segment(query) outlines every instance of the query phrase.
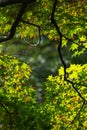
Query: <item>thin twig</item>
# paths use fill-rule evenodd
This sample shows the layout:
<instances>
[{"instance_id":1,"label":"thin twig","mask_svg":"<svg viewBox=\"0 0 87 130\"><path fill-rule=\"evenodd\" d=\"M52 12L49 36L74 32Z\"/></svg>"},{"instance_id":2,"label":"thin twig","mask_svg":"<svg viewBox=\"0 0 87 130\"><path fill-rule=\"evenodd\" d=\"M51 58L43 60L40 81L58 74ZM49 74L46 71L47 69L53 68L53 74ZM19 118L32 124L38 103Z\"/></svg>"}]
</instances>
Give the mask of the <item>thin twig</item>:
<instances>
[{"instance_id":1,"label":"thin twig","mask_svg":"<svg viewBox=\"0 0 87 130\"><path fill-rule=\"evenodd\" d=\"M73 88L78 94L81 99L86 103L87 103L87 101L82 95L79 91L77 87L75 87L75 84L71 81L66 78L66 81L71 84ZM76 85L77 85L77 84L76 83Z\"/></svg>"},{"instance_id":2,"label":"thin twig","mask_svg":"<svg viewBox=\"0 0 87 130\"><path fill-rule=\"evenodd\" d=\"M80 109L79 110L74 118L66 128L67 128L72 124L74 123L76 119L80 114L80 113L82 110L85 104L85 102L83 102Z\"/></svg>"},{"instance_id":3,"label":"thin twig","mask_svg":"<svg viewBox=\"0 0 87 130\"><path fill-rule=\"evenodd\" d=\"M39 45L41 41L41 27L39 25L32 23L31 23L22 19L21 20L23 23L28 24L34 26L38 28L39 36ZM36 45L36 44L35 43L35 45Z\"/></svg>"}]
</instances>

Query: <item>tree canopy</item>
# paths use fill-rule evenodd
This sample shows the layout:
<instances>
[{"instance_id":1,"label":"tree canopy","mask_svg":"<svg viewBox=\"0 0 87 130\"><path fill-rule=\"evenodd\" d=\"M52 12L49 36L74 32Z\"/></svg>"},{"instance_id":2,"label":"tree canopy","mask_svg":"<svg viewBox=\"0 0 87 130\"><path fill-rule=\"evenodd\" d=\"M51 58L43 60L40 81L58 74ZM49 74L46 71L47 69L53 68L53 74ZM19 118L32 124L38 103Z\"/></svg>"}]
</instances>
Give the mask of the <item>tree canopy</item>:
<instances>
[{"instance_id":1,"label":"tree canopy","mask_svg":"<svg viewBox=\"0 0 87 130\"><path fill-rule=\"evenodd\" d=\"M28 81L30 73L30 69L27 64L20 62L14 58L4 55L0 51L0 84L1 88L0 91L1 95L0 98L0 102L2 114L1 118L3 125L9 129L20 129L21 124L23 129L36 129L41 130L48 129L53 130L72 129L81 129L85 130L87 127L86 111L87 99L87 81L86 83L87 77L87 64L82 65L78 65L69 63L64 59L64 55L67 55L62 53L63 48L67 48L67 53L71 51L71 57L78 57L86 53L87 45L87 0L71 0L73 1L67 0L0 0L0 43L2 47L4 44L8 47L8 43L13 43L17 44L17 40L19 39L18 44L23 44L29 46L36 46L43 49L47 46L51 46L51 44L56 45L59 56L62 66L58 71L57 76L49 76L47 80L43 85L46 93L44 97L44 101L40 104L36 101L37 97L37 92L33 86ZM43 45L41 44L45 35L50 41L50 44L44 42ZM21 118L21 113L22 109L24 111L25 119ZM7 112L8 118L6 123L3 120L6 116ZM33 121L29 127L28 121L30 122L31 119ZM17 121L21 120L18 127ZM35 113L31 116L29 113ZM29 86L29 89L26 89L26 87ZM12 125L10 124L12 120ZM24 127L26 123L26 128ZM16 108L15 110L14 105ZM25 103L28 102L28 104Z\"/></svg>"}]
</instances>

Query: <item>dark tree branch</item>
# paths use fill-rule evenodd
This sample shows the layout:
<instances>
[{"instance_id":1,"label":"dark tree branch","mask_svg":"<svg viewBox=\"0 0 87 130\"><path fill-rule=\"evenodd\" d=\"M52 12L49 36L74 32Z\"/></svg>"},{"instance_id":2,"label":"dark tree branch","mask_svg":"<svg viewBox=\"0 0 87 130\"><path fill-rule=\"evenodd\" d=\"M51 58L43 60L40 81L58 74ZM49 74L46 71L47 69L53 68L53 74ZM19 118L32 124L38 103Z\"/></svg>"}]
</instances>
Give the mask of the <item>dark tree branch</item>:
<instances>
[{"instance_id":1,"label":"dark tree branch","mask_svg":"<svg viewBox=\"0 0 87 130\"><path fill-rule=\"evenodd\" d=\"M29 4L37 1L35 0L0 0L0 7L5 7L5 6L14 4L23 3Z\"/></svg>"},{"instance_id":2,"label":"dark tree branch","mask_svg":"<svg viewBox=\"0 0 87 130\"><path fill-rule=\"evenodd\" d=\"M0 102L1 107L2 106L9 116L9 117L10 123L9 121L10 130L12 130L12 121L11 114L4 104Z\"/></svg>"},{"instance_id":3,"label":"dark tree branch","mask_svg":"<svg viewBox=\"0 0 87 130\"><path fill-rule=\"evenodd\" d=\"M71 84L73 88L77 93L82 100L86 103L87 103L87 101L82 95L79 91L77 87L75 87L75 83L74 83L66 78L66 81ZM77 83L76 84L77 86Z\"/></svg>"},{"instance_id":4,"label":"dark tree branch","mask_svg":"<svg viewBox=\"0 0 87 130\"><path fill-rule=\"evenodd\" d=\"M52 12L51 17L51 22L55 27L57 31L60 36L65 38L67 40L78 45L79 44L75 42L71 39L67 37L63 34L61 33L60 29L55 20L54 17L56 10L56 6L58 2L57 0L54 0Z\"/></svg>"},{"instance_id":5,"label":"dark tree branch","mask_svg":"<svg viewBox=\"0 0 87 130\"><path fill-rule=\"evenodd\" d=\"M59 27L58 27L56 22L54 18L54 17L56 10L57 0L54 0L52 11L51 18L51 22L55 27L58 33L58 34L62 36L62 34Z\"/></svg>"},{"instance_id":6,"label":"dark tree branch","mask_svg":"<svg viewBox=\"0 0 87 130\"><path fill-rule=\"evenodd\" d=\"M55 12L56 10L57 0L54 0L52 12L51 17L51 23L53 24L57 31L59 35L60 39L59 38L58 50L59 56L63 65L64 69L64 79L66 79L66 64L64 60L63 59L61 51L62 42L63 34L61 32L59 27L56 22L54 18Z\"/></svg>"},{"instance_id":7,"label":"dark tree branch","mask_svg":"<svg viewBox=\"0 0 87 130\"><path fill-rule=\"evenodd\" d=\"M83 102L81 103L83 103L81 107L74 118L71 122L66 128L70 126L69 125L73 124L76 119L80 114L80 113L84 106L87 102L87 101L82 95L79 91L77 87L74 86L78 84L76 83L75 83L72 81L68 79L68 76L66 71L67 67L67 66L64 60L63 59L62 52L61 54L62 40L63 36L66 40L67 39L61 32L59 27L56 22L54 18L54 15L56 10L57 0L54 0L52 11L51 18L51 22L54 26L59 35L60 39L59 40L58 47L58 51L60 59L64 68L64 80L71 84L73 88L81 99L82 99ZM81 84L80 85L81 87ZM87 85L86 86L87 88Z\"/></svg>"},{"instance_id":8,"label":"dark tree branch","mask_svg":"<svg viewBox=\"0 0 87 130\"><path fill-rule=\"evenodd\" d=\"M22 4L18 14L10 30L10 32L8 36L3 36L5 37L0 38L0 42L8 41L8 40L12 39L15 33L16 29L16 28L18 25L27 7L27 4Z\"/></svg>"},{"instance_id":9,"label":"dark tree branch","mask_svg":"<svg viewBox=\"0 0 87 130\"><path fill-rule=\"evenodd\" d=\"M3 103L0 102L0 105L4 108L6 112L10 114L10 113Z\"/></svg>"},{"instance_id":10,"label":"dark tree branch","mask_svg":"<svg viewBox=\"0 0 87 130\"><path fill-rule=\"evenodd\" d=\"M67 66L64 60L63 61L63 57L61 51L62 43L62 39L63 37L67 39L61 32L59 27L56 22L54 18L55 12L56 10L57 0L54 0L53 5L51 17L51 22L54 26L59 35L60 39L59 40L58 47L58 51L60 59L64 68L64 80L71 84L73 88L76 92L77 94L78 92L79 97L85 102L87 102L86 100L75 86L75 83L74 83L68 79L68 75L66 71L67 67ZM77 83L76 82L76 84L77 84Z\"/></svg>"}]
</instances>

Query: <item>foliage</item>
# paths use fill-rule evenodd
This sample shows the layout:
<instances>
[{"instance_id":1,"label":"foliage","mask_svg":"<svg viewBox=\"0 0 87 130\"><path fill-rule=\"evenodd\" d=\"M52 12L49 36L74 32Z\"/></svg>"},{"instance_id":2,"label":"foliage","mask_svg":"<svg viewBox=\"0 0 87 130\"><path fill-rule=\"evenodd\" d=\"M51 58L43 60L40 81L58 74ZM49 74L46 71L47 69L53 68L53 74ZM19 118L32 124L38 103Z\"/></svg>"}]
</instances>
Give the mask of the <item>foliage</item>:
<instances>
[{"instance_id":1,"label":"foliage","mask_svg":"<svg viewBox=\"0 0 87 130\"><path fill-rule=\"evenodd\" d=\"M64 72L62 66L58 71L58 75L53 77L54 76L49 76L45 84L45 92L44 101L40 104L39 105L36 101L36 90L28 83L29 81L30 74L31 70L28 66L27 64L19 62L17 59L10 56L5 55L1 55L0 58L0 87L0 105L3 107L0 107L0 111L2 111L2 113L0 119L3 126L2 128L10 129L11 126L13 130L19 129L23 129L29 130L27 129L38 130L42 130L46 129L53 130L72 129L76 130L77 129L81 129L85 130L87 127L87 118L86 111L87 113L86 107L86 103L83 107L83 101L73 88L71 84L65 81L64 80ZM78 65L72 64L68 69L67 67L67 72L69 75L68 79L76 81L75 82L75 86L80 92L85 99L87 99L87 86L86 88L87 82L86 83L87 77L87 64L82 65ZM84 83L81 86L80 83Z\"/></svg>"},{"instance_id":2,"label":"foliage","mask_svg":"<svg viewBox=\"0 0 87 130\"><path fill-rule=\"evenodd\" d=\"M0 119L1 121L3 126L7 129L10 129L11 126L9 125L12 125L12 128L20 128L24 130L24 124L26 120L31 120L27 118L29 118L29 114L31 116L30 118L34 117L29 113L33 113L34 109L35 110L36 98L35 93L36 93L33 87L29 85L29 79L31 71L31 70L27 64L19 62L17 59L10 56L4 55L0 55L0 105L3 107L0 107L0 114L1 112ZM26 127L27 129L27 125L26 123Z\"/></svg>"},{"instance_id":3,"label":"foliage","mask_svg":"<svg viewBox=\"0 0 87 130\"><path fill-rule=\"evenodd\" d=\"M56 74L57 72L59 62L57 61L58 57L56 49L57 48L53 45L46 47L39 48L35 47L27 46L28 45L23 45L21 41L20 42L19 44L8 44L8 46L5 44L3 45L2 50L1 50L3 54L5 54L15 56L20 60L23 62L25 62L32 68L32 72L30 77L30 81L31 81L33 86L37 88L42 86L42 82L44 82L48 76L48 75L52 74ZM50 43L49 39L48 41L47 40L48 44ZM46 42L46 38L44 41ZM52 61L49 59L53 59ZM44 44L43 42L42 44ZM14 47L14 51L13 49Z\"/></svg>"},{"instance_id":4,"label":"foliage","mask_svg":"<svg viewBox=\"0 0 87 130\"><path fill-rule=\"evenodd\" d=\"M81 129L85 130L87 127L87 109L86 111L87 104L83 105L83 101L74 88L73 90L72 84L68 83L69 82L64 81L64 72L62 66L58 71L58 75L53 77L54 76L49 76L47 81L46 84L46 104L45 106L47 111L49 111L51 116L50 123L52 125L51 130L60 130L64 129L69 130L74 130ZM75 86L85 99L87 100L87 80L87 64L81 65L83 66L79 65L72 64L68 69L67 67L67 73L69 74L69 78L72 82L72 79L75 83ZM83 83L83 85L80 85L80 83Z\"/></svg>"},{"instance_id":5,"label":"foliage","mask_svg":"<svg viewBox=\"0 0 87 130\"><path fill-rule=\"evenodd\" d=\"M67 45L69 42L69 45L70 49L74 52L74 56L80 55L81 54L86 51L87 47L87 42L86 35L87 27L86 23L87 15L86 17L87 9L87 1L85 0L81 1L81 0L69 2L70 1L61 0L57 2L55 15L55 19L60 29L60 30L65 37L63 40L63 45ZM41 0L43 1L38 0L34 3L29 5L28 6L23 16L23 20L24 20L30 23L28 24L24 23L21 21L16 29L16 33L14 39L15 40L16 38L25 39L25 43L27 42L28 44L32 43L37 43L39 35L39 32L38 27L39 26L40 26L40 35L47 35L49 39L54 40L59 40L59 36L56 30L52 24L51 23L51 17L53 2L52 0ZM10 28L14 21L16 17L20 7L20 5L12 5L4 8L0 8L0 14L1 18L0 22L2 26L0 26L0 36L7 35L10 30ZM38 26L36 26L32 25L33 24L38 25ZM4 12L6 13L3 13ZM72 42L73 41L75 42Z\"/></svg>"},{"instance_id":6,"label":"foliage","mask_svg":"<svg viewBox=\"0 0 87 130\"><path fill-rule=\"evenodd\" d=\"M62 55L61 48L66 47L68 51L72 51L74 57L79 56L85 52L87 48L87 23L86 25L87 18L86 14L87 14L87 0L76 0L78 1L72 0L73 1L65 0L37 0L32 4L26 5L27 2L17 5L10 5L3 8L1 5L2 4L2 0L0 2L0 16L0 42L2 42L7 43L4 41L12 39L9 43L22 44L22 43L28 46L33 46L44 47L41 44L43 36L47 36L50 40L52 44L54 43L58 43L58 48L59 56L63 66L58 71L58 75L53 77L54 76L49 76L47 82L44 84L40 85L45 87L44 101L40 105L37 101L37 92L31 84L30 77L31 70L27 64L19 61L15 58L5 55L0 55L0 114L1 112L0 122L2 126L2 129L11 130L20 130L18 129L25 130L42 130L46 129L51 130L62 130L66 129L67 130L72 129L76 130L83 129L83 130L87 129L87 109L86 111L87 103L87 64L81 65L71 64L69 68L67 68L66 62ZM47 64L44 64L41 68L38 66L40 72L36 71L41 78L40 74L44 72L44 69ZM35 61L39 64L43 58L40 56L38 61ZM15 46L11 45L15 52L17 51ZM25 11L24 13L23 10L19 11L20 5ZM0 43L0 49L4 46ZM21 50L25 49L22 45ZM53 57L49 57L49 59L53 59ZM45 47L48 44L44 43ZM13 36L15 32L14 39ZM43 82L43 80L40 81Z\"/></svg>"}]
</instances>

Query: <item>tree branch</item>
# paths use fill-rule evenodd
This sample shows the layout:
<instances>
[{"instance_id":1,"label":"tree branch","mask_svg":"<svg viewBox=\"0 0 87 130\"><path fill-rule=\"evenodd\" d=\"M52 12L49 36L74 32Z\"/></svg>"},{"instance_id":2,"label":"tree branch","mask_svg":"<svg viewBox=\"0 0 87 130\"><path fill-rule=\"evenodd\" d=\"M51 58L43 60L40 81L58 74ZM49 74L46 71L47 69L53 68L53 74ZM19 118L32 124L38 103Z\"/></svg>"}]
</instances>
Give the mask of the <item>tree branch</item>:
<instances>
[{"instance_id":1,"label":"tree branch","mask_svg":"<svg viewBox=\"0 0 87 130\"><path fill-rule=\"evenodd\" d=\"M23 3L29 4L37 1L35 0L0 0L0 7L5 7L5 6L14 4Z\"/></svg>"},{"instance_id":2,"label":"tree branch","mask_svg":"<svg viewBox=\"0 0 87 130\"><path fill-rule=\"evenodd\" d=\"M10 130L12 130L12 121L11 114L8 110L3 103L0 102L1 107L2 106L9 116L9 117L10 123L9 121Z\"/></svg>"},{"instance_id":3,"label":"tree branch","mask_svg":"<svg viewBox=\"0 0 87 130\"><path fill-rule=\"evenodd\" d=\"M8 36L3 36L5 37L0 38L0 42L8 41L8 40L12 39L15 33L16 29L16 28L18 25L24 13L27 6L27 4L22 4L18 14L10 30L10 32Z\"/></svg>"},{"instance_id":4,"label":"tree branch","mask_svg":"<svg viewBox=\"0 0 87 130\"><path fill-rule=\"evenodd\" d=\"M66 79L66 64L64 60L63 59L61 51L62 42L63 34L61 32L59 27L56 22L54 18L54 15L56 10L57 0L54 0L52 12L51 17L51 23L53 24L57 31L59 35L60 39L59 38L58 50L59 56L63 65L64 69L64 79Z\"/></svg>"},{"instance_id":5,"label":"tree branch","mask_svg":"<svg viewBox=\"0 0 87 130\"><path fill-rule=\"evenodd\" d=\"M80 113L82 110L85 104L85 102L83 102L79 110L74 118L66 128L66 129L75 122L76 118L80 115Z\"/></svg>"},{"instance_id":6,"label":"tree branch","mask_svg":"<svg viewBox=\"0 0 87 130\"><path fill-rule=\"evenodd\" d=\"M68 76L68 75L66 71L67 67L67 66L63 58L61 51L62 43L62 39L63 37L66 38L61 32L59 27L56 22L54 18L54 15L56 10L57 0L54 0L53 5L51 17L51 22L54 26L59 35L60 39L59 40L58 47L58 51L60 59L64 68L64 80L71 84L73 88L76 92L77 94L78 92L79 97L85 102L87 103L86 99L85 99L79 91L75 86L75 83L74 83L68 79L67 80Z\"/></svg>"}]
</instances>

